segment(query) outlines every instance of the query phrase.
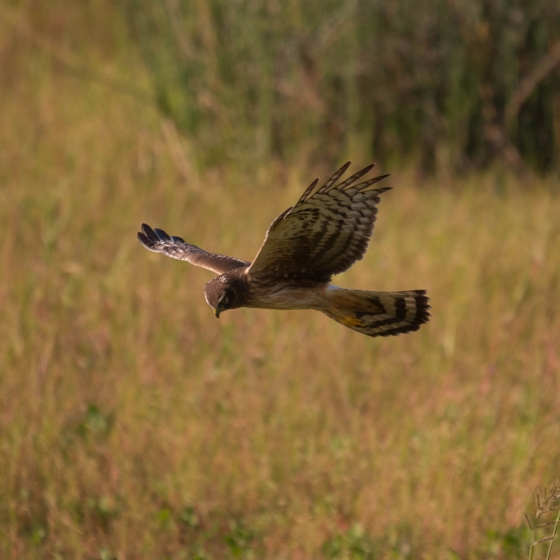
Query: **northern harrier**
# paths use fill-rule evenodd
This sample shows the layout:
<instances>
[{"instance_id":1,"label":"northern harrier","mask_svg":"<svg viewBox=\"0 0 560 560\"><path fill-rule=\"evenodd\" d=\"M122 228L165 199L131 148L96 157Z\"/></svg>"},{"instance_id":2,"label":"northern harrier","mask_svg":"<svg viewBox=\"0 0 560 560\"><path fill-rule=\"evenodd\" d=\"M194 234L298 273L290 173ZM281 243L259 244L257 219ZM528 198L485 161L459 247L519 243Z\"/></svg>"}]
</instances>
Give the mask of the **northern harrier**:
<instances>
[{"instance_id":1,"label":"northern harrier","mask_svg":"<svg viewBox=\"0 0 560 560\"><path fill-rule=\"evenodd\" d=\"M307 188L294 207L288 208L271 223L260 250L252 263L232 257L207 252L194 245L188 244L180 237L168 235L165 231L143 224L137 239L148 249L213 271L219 274L205 285L205 299L217 317L226 310L244 307L275 309L315 309L347 327L372 337L394 335L418 330L421 325L429 320L429 300L424 290L393 292L380 292L343 289L330 284L332 276L348 269L365 254L373 229L381 194L390 188L374 187L385 175L357 182L375 166L369 165L341 183L336 183L350 166L348 161L323 186L318 187L318 178Z\"/></svg>"}]
</instances>

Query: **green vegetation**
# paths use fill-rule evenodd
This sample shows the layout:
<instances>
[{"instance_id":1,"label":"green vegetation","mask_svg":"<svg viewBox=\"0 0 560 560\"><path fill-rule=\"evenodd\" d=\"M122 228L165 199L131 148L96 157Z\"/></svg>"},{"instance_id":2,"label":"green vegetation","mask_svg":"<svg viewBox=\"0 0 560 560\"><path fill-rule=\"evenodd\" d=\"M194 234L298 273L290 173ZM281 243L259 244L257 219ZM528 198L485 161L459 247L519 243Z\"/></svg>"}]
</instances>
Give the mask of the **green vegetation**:
<instances>
[{"instance_id":1,"label":"green vegetation","mask_svg":"<svg viewBox=\"0 0 560 560\"><path fill-rule=\"evenodd\" d=\"M165 2L129 0L128 21L149 69L159 108L204 148L206 161L222 160L240 151L254 158L272 155L289 158L311 144L314 160L338 162L341 153L360 150L387 163L415 157L424 171L432 172L439 167L462 171L484 167L497 160L520 169L526 164L544 172L560 160L560 2L547 0L433 0L428 4L407 0L337 0L276 2L269 0L169 0Z\"/></svg>"},{"instance_id":2,"label":"green vegetation","mask_svg":"<svg viewBox=\"0 0 560 560\"><path fill-rule=\"evenodd\" d=\"M416 170L377 160L395 190L384 195L370 253L337 283L367 289L429 289L434 319L416 334L381 340L363 337L314 312L233 311L216 320L204 301L202 287L210 273L142 250L134 235L143 220L204 247L251 260L271 220L298 197L317 172L323 177L351 151L352 144L322 160L306 146L289 162L230 154L223 165L206 165L193 136L185 136L149 102L129 91L148 91L151 79L125 31L128 19L108 1L87 2L6 2L0 6L0 323L0 557L8 559L64 558L101 560L139 558L218 560L223 558L284 559L288 558L496 560L528 558L530 544L552 535L555 511L528 517L535 489L553 483L559 476L560 345L560 269L560 195L557 177L515 176L499 167L455 181L446 172L418 181ZM549 541L533 547L533 560L547 558ZM370 149L357 147L356 165L369 162ZM544 510L547 495L543 493L537 508Z\"/></svg>"}]
</instances>

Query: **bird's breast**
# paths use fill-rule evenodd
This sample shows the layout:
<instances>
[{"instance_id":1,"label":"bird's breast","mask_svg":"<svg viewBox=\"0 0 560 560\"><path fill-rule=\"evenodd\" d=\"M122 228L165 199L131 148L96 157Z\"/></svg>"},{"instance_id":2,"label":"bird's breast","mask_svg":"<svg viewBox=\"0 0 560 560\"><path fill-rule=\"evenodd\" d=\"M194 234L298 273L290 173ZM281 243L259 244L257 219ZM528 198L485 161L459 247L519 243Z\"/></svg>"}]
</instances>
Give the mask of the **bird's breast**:
<instances>
[{"instance_id":1,"label":"bird's breast","mask_svg":"<svg viewBox=\"0 0 560 560\"><path fill-rule=\"evenodd\" d=\"M271 309L283 310L296 309L324 309L327 303L324 295L327 284L319 283L309 283L309 285L299 285L296 283L285 283L275 282L270 284L264 283L253 283L251 287L251 295L246 304L247 307Z\"/></svg>"}]
</instances>

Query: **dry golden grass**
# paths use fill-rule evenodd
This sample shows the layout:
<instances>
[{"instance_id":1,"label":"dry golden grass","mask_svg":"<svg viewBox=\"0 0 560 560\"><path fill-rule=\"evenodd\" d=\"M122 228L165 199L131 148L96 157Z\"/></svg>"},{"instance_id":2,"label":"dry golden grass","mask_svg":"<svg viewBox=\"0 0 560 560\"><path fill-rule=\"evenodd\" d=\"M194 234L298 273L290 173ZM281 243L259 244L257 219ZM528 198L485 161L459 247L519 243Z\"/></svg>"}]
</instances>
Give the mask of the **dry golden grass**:
<instances>
[{"instance_id":1,"label":"dry golden grass","mask_svg":"<svg viewBox=\"0 0 560 560\"><path fill-rule=\"evenodd\" d=\"M457 181L435 181L417 186L412 175L391 168L394 190L384 196L370 253L338 283L365 289L429 289L434 319L418 333L389 339L370 339L339 326L318 313L237 310L216 321L204 301L202 287L210 273L142 250L134 235L143 220L208 249L252 259L272 218L296 199L315 172L275 165L252 168L244 161L220 170L197 170L188 144L148 109L109 89L44 69L47 60L36 56L12 85L3 89L0 107L0 310L0 558L133 558L427 558L525 558L530 540L522 517L536 486L554 481L560 462L560 309L560 194L552 179L520 184L515 177L498 173Z\"/></svg>"}]
</instances>

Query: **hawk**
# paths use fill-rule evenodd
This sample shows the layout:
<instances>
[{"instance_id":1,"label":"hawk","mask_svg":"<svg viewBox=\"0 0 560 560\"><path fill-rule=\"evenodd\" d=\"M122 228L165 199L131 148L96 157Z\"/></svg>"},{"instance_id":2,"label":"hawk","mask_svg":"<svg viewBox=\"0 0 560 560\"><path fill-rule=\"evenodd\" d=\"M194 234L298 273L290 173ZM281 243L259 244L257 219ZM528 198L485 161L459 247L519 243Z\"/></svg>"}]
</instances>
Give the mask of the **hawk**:
<instances>
[{"instance_id":1,"label":"hawk","mask_svg":"<svg viewBox=\"0 0 560 560\"><path fill-rule=\"evenodd\" d=\"M207 252L181 238L143 224L137 238L146 249L211 270L219 275L205 284L205 299L218 318L226 310L244 307L284 310L299 309L312 309L320 311L344 326L371 337L395 335L415 331L429 320L429 300L424 290L385 292L342 289L330 283L333 275L344 272L364 256L374 227L380 195L391 188L375 186L388 174L360 181L376 164L369 165L344 181L338 182L350 165L348 161L321 187L318 178L308 187L295 205L282 212L270 225L261 248L252 263L232 257Z\"/></svg>"}]
</instances>

